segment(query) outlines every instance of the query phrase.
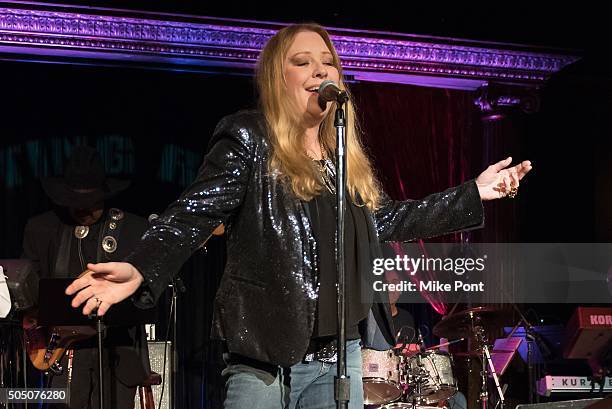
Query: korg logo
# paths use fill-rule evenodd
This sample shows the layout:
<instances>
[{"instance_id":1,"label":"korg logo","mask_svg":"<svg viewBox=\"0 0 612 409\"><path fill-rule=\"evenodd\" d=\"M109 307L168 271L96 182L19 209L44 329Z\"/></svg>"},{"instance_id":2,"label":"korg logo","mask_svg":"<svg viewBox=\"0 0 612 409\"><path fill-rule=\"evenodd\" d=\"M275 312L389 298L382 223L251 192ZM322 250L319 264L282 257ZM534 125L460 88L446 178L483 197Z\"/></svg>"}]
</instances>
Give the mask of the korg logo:
<instances>
[{"instance_id":1,"label":"korg logo","mask_svg":"<svg viewBox=\"0 0 612 409\"><path fill-rule=\"evenodd\" d=\"M590 315L590 321L591 325L612 325L612 315Z\"/></svg>"}]
</instances>

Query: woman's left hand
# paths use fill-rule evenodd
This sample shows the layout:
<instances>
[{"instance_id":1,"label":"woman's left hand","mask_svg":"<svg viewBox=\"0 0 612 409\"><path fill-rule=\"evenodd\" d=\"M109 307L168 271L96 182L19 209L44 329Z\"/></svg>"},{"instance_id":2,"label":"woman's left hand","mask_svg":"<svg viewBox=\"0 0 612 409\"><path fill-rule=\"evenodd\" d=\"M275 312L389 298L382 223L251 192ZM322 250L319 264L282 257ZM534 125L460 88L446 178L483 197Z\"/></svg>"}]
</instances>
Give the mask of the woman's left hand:
<instances>
[{"instance_id":1,"label":"woman's left hand","mask_svg":"<svg viewBox=\"0 0 612 409\"><path fill-rule=\"evenodd\" d=\"M520 180L532 169L531 161L524 161L519 164L512 167L508 167L512 160L511 156L490 166L476 178L476 184L478 188L480 196L482 200L490 200L502 198L508 196L513 197L517 194Z\"/></svg>"}]
</instances>

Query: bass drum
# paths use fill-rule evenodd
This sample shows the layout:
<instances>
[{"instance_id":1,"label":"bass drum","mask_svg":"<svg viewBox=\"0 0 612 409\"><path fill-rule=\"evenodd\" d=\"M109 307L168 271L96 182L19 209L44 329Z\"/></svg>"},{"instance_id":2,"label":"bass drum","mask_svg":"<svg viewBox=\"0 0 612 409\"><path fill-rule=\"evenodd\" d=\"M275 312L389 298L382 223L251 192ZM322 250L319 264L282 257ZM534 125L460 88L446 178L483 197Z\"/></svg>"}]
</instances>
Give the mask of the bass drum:
<instances>
[{"instance_id":1,"label":"bass drum","mask_svg":"<svg viewBox=\"0 0 612 409\"><path fill-rule=\"evenodd\" d=\"M364 348L362 351L362 362L364 401L365 405L381 405L396 401L401 398L403 391L400 382L400 358L396 356L393 350L383 351L378 351L371 349Z\"/></svg>"}]
</instances>

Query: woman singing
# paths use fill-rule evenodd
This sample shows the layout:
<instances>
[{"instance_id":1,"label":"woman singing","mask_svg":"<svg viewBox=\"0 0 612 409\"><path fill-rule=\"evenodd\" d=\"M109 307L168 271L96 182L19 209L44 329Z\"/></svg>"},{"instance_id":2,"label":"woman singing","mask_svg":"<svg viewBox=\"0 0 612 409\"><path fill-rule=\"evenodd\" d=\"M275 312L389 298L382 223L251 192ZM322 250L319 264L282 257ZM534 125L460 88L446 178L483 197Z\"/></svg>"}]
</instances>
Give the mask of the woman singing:
<instances>
[{"instance_id":1,"label":"woman singing","mask_svg":"<svg viewBox=\"0 0 612 409\"><path fill-rule=\"evenodd\" d=\"M326 30L315 24L286 26L271 38L261 53L257 68L259 110L238 112L222 119L216 128L206 157L193 184L154 222L126 262L87 265L93 273L75 280L66 293L75 294L72 305L87 314L97 307L101 316L113 305L131 296L139 306L152 306L185 261L205 242L219 225L225 224L227 240L227 263L215 300L214 333L226 343L227 409L260 408L335 408L334 391L337 334L335 244L335 168L332 159L335 149L334 104L323 102L316 91L323 81L332 80L345 90L339 58ZM351 100L347 102L347 195L345 233L345 266L347 278L347 364L351 387L350 409L363 409L360 344L384 350L394 343L391 319L380 294L363 292L360 280L372 277L372 259L380 256L379 242L413 240L481 226L483 222L482 201L516 194L520 180L532 169L528 160L510 168L510 158L488 167L477 179L417 201L392 201L381 189L362 144Z\"/></svg>"}]
</instances>

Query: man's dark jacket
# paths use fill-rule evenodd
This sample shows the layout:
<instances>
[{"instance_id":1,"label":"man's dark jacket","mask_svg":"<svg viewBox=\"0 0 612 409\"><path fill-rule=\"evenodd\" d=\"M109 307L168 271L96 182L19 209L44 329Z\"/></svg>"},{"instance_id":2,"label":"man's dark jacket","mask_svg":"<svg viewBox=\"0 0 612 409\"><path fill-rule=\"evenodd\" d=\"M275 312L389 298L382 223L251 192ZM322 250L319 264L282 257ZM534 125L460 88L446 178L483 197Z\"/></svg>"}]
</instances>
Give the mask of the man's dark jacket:
<instances>
[{"instance_id":1,"label":"man's dark jacket","mask_svg":"<svg viewBox=\"0 0 612 409\"><path fill-rule=\"evenodd\" d=\"M63 209L59 208L28 219L24 232L23 257L32 261L41 278L56 278L76 277L81 273L80 268L73 271L69 266L79 265L77 251L67 251L62 242L73 245L69 246L74 250L74 224ZM105 345L109 347L111 370L125 386L137 386L149 376L150 370L148 352L142 326L131 326L129 327L109 327L106 332ZM126 257L133 249L148 225L145 219L131 213L124 213L124 218L119 222L121 225L117 239L117 250L110 254L105 254L102 249L99 237L91 234L85 240L95 240L99 259L90 261L119 261ZM75 344L75 348L95 348L94 338ZM103 225L107 215L107 211L98 223ZM59 252L66 259L58 261Z\"/></svg>"}]
</instances>

